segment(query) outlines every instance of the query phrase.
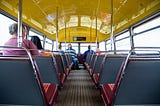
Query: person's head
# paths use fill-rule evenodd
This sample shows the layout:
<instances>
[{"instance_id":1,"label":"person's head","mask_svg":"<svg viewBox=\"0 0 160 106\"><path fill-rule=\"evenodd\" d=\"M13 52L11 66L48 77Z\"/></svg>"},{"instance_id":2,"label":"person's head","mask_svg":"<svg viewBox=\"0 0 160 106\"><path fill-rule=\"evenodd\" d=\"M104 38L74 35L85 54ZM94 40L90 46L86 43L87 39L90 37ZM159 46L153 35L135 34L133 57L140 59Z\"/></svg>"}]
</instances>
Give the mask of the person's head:
<instances>
[{"instance_id":1,"label":"person's head","mask_svg":"<svg viewBox=\"0 0 160 106\"><path fill-rule=\"evenodd\" d=\"M14 23L10 25L9 28L9 32L11 35L15 35L16 37L18 34L18 24L16 23ZM22 38L25 38L26 34L27 31L25 26L22 24Z\"/></svg>"},{"instance_id":2,"label":"person's head","mask_svg":"<svg viewBox=\"0 0 160 106\"><path fill-rule=\"evenodd\" d=\"M37 36L33 36L32 35L31 40L37 47L37 49L44 49L42 47L40 38Z\"/></svg>"},{"instance_id":3,"label":"person's head","mask_svg":"<svg viewBox=\"0 0 160 106\"><path fill-rule=\"evenodd\" d=\"M62 47L60 43L58 46L58 49L61 49Z\"/></svg>"},{"instance_id":4,"label":"person's head","mask_svg":"<svg viewBox=\"0 0 160 106\"><path fill-rule=\"evenodd\" d=\"M72 48L72 45L70 44L68 44L68 48Z\"/></svg>"},{"instance_id":5,"label":"person's head","mask_svg":"<svg viewBox=\"0 0 160 106\"><path fill-rule=\"evenodd\" d=\"M88 50L92 49L91 48L90 44L89 46L88 44Z\"/></svg>"}]
</instances>

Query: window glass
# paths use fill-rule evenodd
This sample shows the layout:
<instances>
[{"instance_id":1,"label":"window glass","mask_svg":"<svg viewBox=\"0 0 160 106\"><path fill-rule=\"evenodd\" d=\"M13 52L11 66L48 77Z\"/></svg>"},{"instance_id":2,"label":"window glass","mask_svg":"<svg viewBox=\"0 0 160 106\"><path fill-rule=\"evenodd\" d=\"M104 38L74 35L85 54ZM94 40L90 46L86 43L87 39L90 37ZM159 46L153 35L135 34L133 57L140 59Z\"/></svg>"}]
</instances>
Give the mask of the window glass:
<instances>
[{"instance_id":1,"label":"window glass","mask_svg":"<svg viewBox=\"0 0 160 106\"><path fill-rule=\"evenodd\" d=\"M106 47L107 51L111 50L111 40L110 39L106 41Z\"/></svg>"},{"instance_id":2,"label":"window glass","mask_svg":"<svg viewBox=\"0 0 160 106\"><path fill-rule=\"evenodd\" d=\"M117 36L116 35L116 40L118 40L122 39L126 37L129 37L129 31L126 32L121 34Z\"/></svg>"},{"instance_id":3,"label":"window glass","mask_svg":"<svg viewBox=\"0 0 160 106\"><path fill-rule=\"evenodd\" d=\"M81 26L83 26L90 27L91 25L91 21L89 16L82 16L81 19Z\"/></svg>"},{"instance_id":4,"label":"window glass","mask_svg":"<svg viewBox=\"0 0 160 106\"><path fill-rule=\"evenodd\" d=\"M47 38L46 39L45 43L46 41L45 45L45 49L48 50L52 50L52 40L51 40Z\"/></svg>"},{"instance_id":5,"label":"window glass","mask_svg":"<svg viewBox=\"0 0 160 106\"><path fill-rule=\"evenodd\" d=\"M160 25L160 17L157 17L157 18L150 21L135 28L134 28L133 32L134 30L134 33L138 33L146 30Z\"/></svg>"},{"instance_id":6,"label":"window glass","mask_svg":"<svg viewBox=\"0 0 160 106\"><path fill-rule=\"evenodd\" d=\"M78 26L78 16L71 16L70 19L69 23L69 27Z\"/></svg>"},{"instance_id":7,"label":"window glass","mask_svg":"<svg viewBox=\"0 0 160 106\"><path fill-rule=\"evenodd\" d=\"M155 29L151 31L146 32L138 35L134 36L134 43L135 47L160 47L160 28L156 28L158 29Z\"/></svg>"},{"instance_id":8,"label":"window glass","mask_svg":"<svg viewBox=\"0 0 160 106\"><path fill-rule=\"evenodd\" d=\"M100 41L99 46L100 51L105 51L105 42L101 42Z\"/></svg>"},{"instance_id":9,"label":"window glass","mask_svg":"<svg viewBox=\"0 0 160 106\"><path fill-rule=\"evenodd\" d=\"M130 47L130 42L129 31L126 32L121 34L117 36L116 36L115 40L116 46L116 50L130 50L131 46Z\"/></svg>"},{"instance_id":10,"label":"window glass","mask_svg":"<svg viewBox=\"0 0 160 106\"><path fill-rule=\"evenodd\" d=\"M0 15L0 32L1 30L0 39L0 46L3 46L6 41L8 41L8 40L11 36L9 33L9 26L14 23L16 22L11 19L1 14Z\"/></svg>"},{"instance_id":11,"label":"window glass","mask_svg":"<svg viewBox=\"0 0 160 106\"><path fill-rule=\"evenodd\" d=\"M130 45L130 38L126 38L118 41L116 41L116 50L130 50L131 46Z\"/></svg>"},{"instance_id":12,"label":"window glass","mask_svg":"<svg viewBox=\"0 0 160 106\"><path fill-rule=\"evenodd\" d=\"M99 30L102 23L101 20L97 18L97 29ZM95 19L93 20L92 21L92 28L96 29L96 19Z\"/></svg>"}]
</instances>

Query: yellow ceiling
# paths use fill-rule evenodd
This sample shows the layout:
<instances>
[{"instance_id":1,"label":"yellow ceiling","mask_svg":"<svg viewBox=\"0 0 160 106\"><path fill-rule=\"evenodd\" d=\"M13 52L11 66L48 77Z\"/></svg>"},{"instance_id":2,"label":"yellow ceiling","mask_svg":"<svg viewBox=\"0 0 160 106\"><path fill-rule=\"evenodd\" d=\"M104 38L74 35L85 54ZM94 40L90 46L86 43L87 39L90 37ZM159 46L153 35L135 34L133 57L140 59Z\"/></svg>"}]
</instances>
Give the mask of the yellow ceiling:
<instances>
[{"instance_id":1,"label":"yellow ceiling","mask_svg":"<svg viewBox=\"0 0 160 106\"><path fill-rule=\"evenodd\" d=\"M72 37L75 36L82 36L87 38L87 42L95 42L96 40L96 34L98 37L98 42L102 41L106 39L110 36L111 12L111 0L23 0L22 10L23 16L23 21L34 28L43 33L52 39L55 39L56 27L56 16L58 13L58 27L59 31L58 34L59 42L64 42L64 37L67 42L71 41L72 43ZM113 0L113 19L114 33L116 33L126 28L134 23L156 11L160 10L160 0ZM18 1L20 0L0 0L0 8L15 17L17 17L18 9ZM96 18L97 20L97 27L98 31L96 33ZM65 31L65 27L66 25L66 29Z\"/></svg>"}]
</instances>

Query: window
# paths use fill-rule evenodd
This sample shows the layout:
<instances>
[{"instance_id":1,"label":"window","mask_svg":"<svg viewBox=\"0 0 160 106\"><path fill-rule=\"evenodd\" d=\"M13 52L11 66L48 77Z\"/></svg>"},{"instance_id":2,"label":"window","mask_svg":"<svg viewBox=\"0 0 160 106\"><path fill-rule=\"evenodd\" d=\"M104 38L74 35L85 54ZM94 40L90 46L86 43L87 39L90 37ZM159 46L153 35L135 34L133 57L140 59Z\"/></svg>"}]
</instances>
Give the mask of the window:
<instances>
[{"instance_id":1,"label":"window","mask_svg":"<svg viewBox=\"0 0 160 106\"><path fill-rule=\"evenodd\" d=\"M111 40L110 39L106 41L106 47L107 51L111 50Z\"/></svg>"},{"instance_id":2,"label":"window","mask_svg":"<svg viewBox=\"0 0 160 106\"><path fill-rule=\"evenodd\" d=\"M100 51L105 51L105 42L101 42L100 41L99 46Z\"/></svg>"},{"instance_id":3,"label":"window","mask_svg":"<svg viewBox=\"0 0 160 106\"><path fill-rule=\"evenodd\" d=\"M159 26L160 24L159 25L160 21L160 17L157 18L152 20L137 27L133 30L135 34L136 33L140 33L139 34L138 34L132 38L134 38L135 47L160 47L160 41L159 43L160 35L159 37L160 33L160 27L155 28L153 27ZM146 31L147 29L151 29L149 28L154 28L153 30ZM139 32L143 32L141 33Z\"/></svg>"},{"instance_id":4,"label":"window","mask_svg":"<svg viewBox=\"0 0 160 106\"><path fill-rule=\"evenodd\" d=\"M134 36L134 40L135 44L134 42L135 47L160 47L160 40L159 42L160 38L160 28L158 28L144 33L142 33L136 36Z\"/></svg>"},{"instance_id":5,"label":"window","mask_svg":"<svg viewBox=\"0 0 160 106\"><path fill-rule=\"evenodd\" d=\"M130 42L129 31L126 32L119 35L114 39L116 39L115 44L116 42L116 50L130 50L131 48Z\"/></svg>"},{"instance_id":6,"label":"window","mask_svg":"<svg viewBox=\"0 0 160 106\"><path fill-rule=\"evenodd\" d=\"M157 18L152 20L137 27L135 27L133 31L135 32L133 33L138 33L146 30L160 25L160 17Z\"/></svg>"},{"instance_id":7,"label":"window","mask_svg":"<svg viewBox=\"0 0 160 106\"><path fill-rule=\"evenodd\" d=\"M70 19L69 23L69 27L79 26L78 25L78 16L71 16Z\"/></svg>"},{"instance_id":8,"label":"window","mask_svg":"<svg viewBox=\"0 0 160 106\"><path fill-rule=\"evenodd\" d=\"M15 23L15 21L1 14L0 15L0 28L1 32L0 37L1 35L0 40L0 46L3 46L6 41L8 41L8 40L11 36L9 33L9 26L14 23Z\"/></svg>"},{"instance_id":9,"label":"window","mask_svg":"<svg viewBox=\"0 0 160 106\"><path fill-rule=\"evenodd\" d=\"M82 16L81 19L81 26L83 26L90 27L91 25L91 21L89 16Z\"/></svg>"},{"instance_id":10,"label":"window","mask_svg":"<svg viewBox=\"0 0 160 106\"><path fill-rule=\"evenodd\" d=\"M47 38L46 39L45 44L45 48L43 49L48 50L52 50L52 40L51 40Z\"/></svg>"}]
</instances>

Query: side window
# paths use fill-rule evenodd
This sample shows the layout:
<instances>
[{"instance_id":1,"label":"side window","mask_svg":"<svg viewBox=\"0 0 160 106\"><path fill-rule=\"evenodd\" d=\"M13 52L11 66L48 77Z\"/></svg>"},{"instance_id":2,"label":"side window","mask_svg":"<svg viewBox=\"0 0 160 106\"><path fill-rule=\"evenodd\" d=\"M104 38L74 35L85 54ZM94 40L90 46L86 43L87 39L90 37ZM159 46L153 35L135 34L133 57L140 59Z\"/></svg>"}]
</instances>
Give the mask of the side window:
<instances>
[{"instance_id":1,"label":"side window","mask_svg":"<svg viewBox=\"0 0 160 106\"><path fill-rule=\"evenodd\" d=\"M46 38L45 43L45 48L44 49L48 50L52 50L52 40L51 40L48 38Z\"/></svg>"},{"instance_id":2,"label":"side window","mask_svg":"<svg viewBox=\"0 0 160 106\"><path fill-rule=\"evenodd\" d=\"M159 38L160 40L160 23L159 25L160 21L160 17L157 18L150 21L148 21L148 22L134 28L133 32L137 35L133 37L134 39L135 48L136 47L159 47L160 45Z\"/></svg>"},{"instance_id":3,"label":"side window","mask_svg":"<svg viewBox=\"0 0 160 106\"><path fill-rule=\"evenodd\" d=\"M131 49L130 42L129 32L128 31L126 32L121 34L117 36L115 41L116 45L116 50L130 50Z\"/></svg>"},{"instance_id":4,"label":"side window","mask_svg":"<svg viewBox=\"0 0 160 106\"><path fill-rule=\"evenodd\" d=\"M14 23L15 23L15 21L7 17L2 14L0 14L0 32L1 30L0 39L0 46L3 46L6 41L11 37L9 33L9 26Z\"/></svg>"}]
</instances>

